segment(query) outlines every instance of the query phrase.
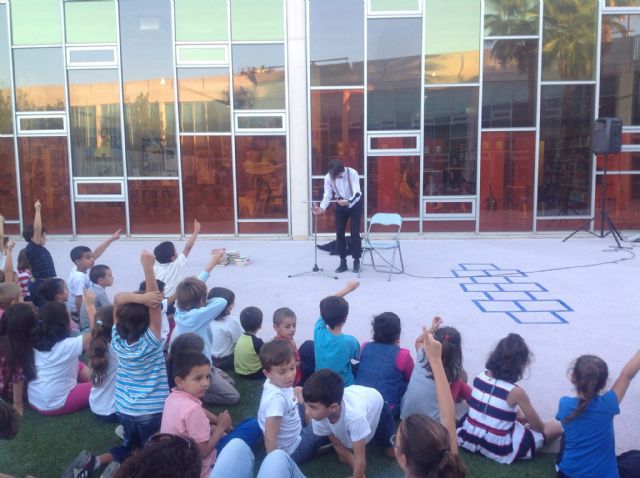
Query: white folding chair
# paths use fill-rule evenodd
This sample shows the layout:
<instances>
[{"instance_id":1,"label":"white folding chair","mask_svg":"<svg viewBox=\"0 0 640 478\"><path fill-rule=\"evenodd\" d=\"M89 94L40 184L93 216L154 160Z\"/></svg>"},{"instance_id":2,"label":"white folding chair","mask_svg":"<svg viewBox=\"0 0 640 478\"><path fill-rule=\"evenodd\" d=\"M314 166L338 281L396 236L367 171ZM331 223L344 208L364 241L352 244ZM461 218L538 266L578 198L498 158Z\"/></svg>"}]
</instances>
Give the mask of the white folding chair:
<instances>
[{"instance_id":1,"label":"white folding chair","mask_svg":"<svg viewBox=\"0 0 640 478\"><path fill-rule=\"evenodd\" d=\"M362 247L363 251L362 266L364 266L364 260L368 251L371 260L371 264L376 272L388 272L388 282L391 278L391 274L402 274L404 271L404 265L399 241L402 224L402 219L400 215L396 213L375 213L371 220L366 234L364 238ZM376 226L396 227L392 240L371 240L371 230ZM390 262L382 256L379 251L387 251L393 250ZM386 265L375 264L374 252L379 255L379 259L386 263ZM400 268L396 267L395 263L396 257L396 250L400 263ZM358 277L361 277L359 272Z\"/></svg>"}]
</instances>

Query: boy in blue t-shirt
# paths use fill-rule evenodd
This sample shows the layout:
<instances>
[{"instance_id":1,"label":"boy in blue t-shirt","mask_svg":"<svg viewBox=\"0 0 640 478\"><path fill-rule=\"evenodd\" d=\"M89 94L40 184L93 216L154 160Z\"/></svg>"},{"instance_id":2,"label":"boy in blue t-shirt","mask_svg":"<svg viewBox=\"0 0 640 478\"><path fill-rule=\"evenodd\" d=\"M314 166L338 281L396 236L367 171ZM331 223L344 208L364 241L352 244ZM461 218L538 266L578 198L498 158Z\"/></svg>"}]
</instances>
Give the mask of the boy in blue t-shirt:
<instances>
[{"instance_id":1,"label":"boy in blue t-shirt","mask_svg":"<svg viewBox=\"0 0 640 478\"><path fill-rule=\"evenodd\" d=\"M342 289L332 296L327 297L320 302L320 312L321 316L316 323L314 330L315 369L317 371L326 368L331 369L342 377L345 386L353 385L355 381L352 369L352 360L358 360L360 346L358 341L354 336L342 334L342 329L346 321L349 310L348 302L343 297L358 288L359 282L353 279Z\"/></svg>"}]
</instances>

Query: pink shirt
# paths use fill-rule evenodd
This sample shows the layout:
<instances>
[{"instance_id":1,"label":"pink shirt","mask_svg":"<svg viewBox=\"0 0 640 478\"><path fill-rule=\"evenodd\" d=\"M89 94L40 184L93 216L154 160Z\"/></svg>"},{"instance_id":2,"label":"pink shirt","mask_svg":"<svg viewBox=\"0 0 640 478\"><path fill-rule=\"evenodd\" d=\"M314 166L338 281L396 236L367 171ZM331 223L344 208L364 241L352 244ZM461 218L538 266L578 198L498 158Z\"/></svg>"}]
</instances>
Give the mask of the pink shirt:
<instances>
[{"instance_id":1,"label":"pink shirt","mask_svg":"<svg viewBox=\"0 0 640 478\"><path fill-rule=\"evenodd\" d=\"M166 399L164 407L160 432L189 437L197 443L207 442L211 436L210 423L202 407L201 401L189 393L174 388ZM214 449L207 457L203 458L202 465L201 478L208 478L216 457L216 450Z\"/></svg>"}]
</instances>

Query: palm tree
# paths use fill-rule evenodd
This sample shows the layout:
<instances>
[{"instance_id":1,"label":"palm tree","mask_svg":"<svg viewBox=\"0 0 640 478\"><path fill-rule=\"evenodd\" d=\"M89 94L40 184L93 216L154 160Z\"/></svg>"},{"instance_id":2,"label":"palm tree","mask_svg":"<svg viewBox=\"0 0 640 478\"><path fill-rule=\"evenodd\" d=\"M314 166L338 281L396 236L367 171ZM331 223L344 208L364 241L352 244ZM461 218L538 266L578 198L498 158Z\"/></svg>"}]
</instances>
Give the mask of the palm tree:
<instances>
[{"instance_id":1,"label":"palm tree","mask_svg":"<svg viewBox=\"0 0 640 478\"><path fill-rule=\"evenodd\" d=\"M485 36L536 35L538 30L539 4L539 0L486 0L485 5L485 9L484 22Z\"/></svg>"}]
</instances>

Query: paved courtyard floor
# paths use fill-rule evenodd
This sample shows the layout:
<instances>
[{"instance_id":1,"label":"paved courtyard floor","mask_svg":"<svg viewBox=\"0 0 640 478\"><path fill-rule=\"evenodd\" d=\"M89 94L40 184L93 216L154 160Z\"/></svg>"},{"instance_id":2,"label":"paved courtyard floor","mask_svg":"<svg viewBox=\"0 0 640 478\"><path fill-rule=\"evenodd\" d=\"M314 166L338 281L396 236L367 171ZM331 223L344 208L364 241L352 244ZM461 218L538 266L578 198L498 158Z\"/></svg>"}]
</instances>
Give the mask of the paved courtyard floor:
<instances>
[{"instance_id":1,"label":"paved courtyard floor","mask_svg":"<svg viewBox=\"0 0 640 478\"><path fill-rule=\"evenodd\" d=\"M562 236L541 238L485 238L404 240L402 246L407 275L393 276L389 283L386 275L364 268L359 289L348 296L350 312L345 332L355 335L360 341L371 340L371 317L380 312L393 311L401 317L403 325L401 344L413 350L413 342L423 325L428 325L434 315L440 315L446 324L458 328L463 337L464 365L471 377L483 370L485 360L497 341L510 332L522 334L534 354L534 359L522 383L543 420L554 416L560 396L573 393L567 373L570 362L583 353L600 355L609 365L610 385L626 362L640 347L640 258L634 256L640 249L612 251L613 240L577 237L563 244ZM342 273L337 281L318 275L290 278L289 274L310 270L313 265L313 241L219 240L200 238L191 253L186 274L197 274L212 248L224 247L250 257L253 263L244 267L232 266L216 268L208 284L228 287L236 293L236 314L249 304L261 308L265 316L261 337L268 340L272 337L271 316L276 307L288 306L296 312L298 319L297 343L311 338L320 300L341 288L347 281L357 276L351 272ZM110 265L116 279L110 293L135 289L142 278L138 253L145 248L152 250L158 240L123 240L112 245L98 262ZM640 380L639 376L629 390L615 424L618 450L637 448L640 441ZM85 244L93 248L100 240L74 241L51 239L47 244L54 257L58 274L65 279L71 267L67 252L76 245ZM319 250L318 264L331 272L337 265L337 258Z\"/></svg>"}]
</instances>

